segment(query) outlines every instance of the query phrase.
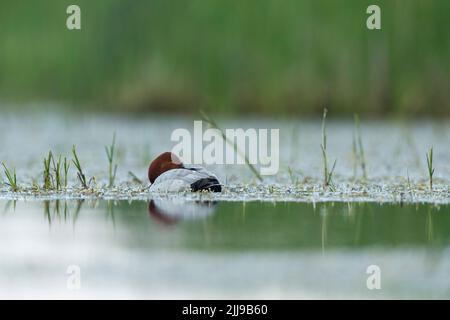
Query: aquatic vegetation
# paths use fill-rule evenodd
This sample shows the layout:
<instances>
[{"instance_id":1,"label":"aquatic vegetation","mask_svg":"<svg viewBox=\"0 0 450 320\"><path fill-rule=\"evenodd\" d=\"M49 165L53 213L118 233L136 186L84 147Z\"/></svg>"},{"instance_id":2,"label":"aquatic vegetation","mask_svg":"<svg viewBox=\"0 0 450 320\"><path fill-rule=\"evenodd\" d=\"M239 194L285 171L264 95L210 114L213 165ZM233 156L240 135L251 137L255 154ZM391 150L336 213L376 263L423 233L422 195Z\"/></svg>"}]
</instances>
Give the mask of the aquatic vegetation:
<instances>
[{"instance_id":1,"label":"aquatic vegetation","mask_svg":"<svg viewBox=\"0 0 450 320\"><path fill-rule=\"evenodd\" d=\"M322 125L322 141L321 146L323 161L323 169L324 179L323 183L325 187L329 186L333 188L332 183L332 178L336 164L337 159L334 162L331 170L328 169L327 147L327 143L326 124L327 109L325 108L323 112Z\"/></svg>"},{"instance_id":2,"label":"aquatic vegetation","mask_svg":"<svg viewBox=\"0 0 450 320\"><path fill-rule=\"evenodd\" d=\"M44 209L44 216L47 220L49 226L51 227L53 222L53 221L57 220L61 221L61 202L60 198L55 200L51 200L53 201L47 200L43 201ZM68 208L67 201L64 201L63 213L64 215L64 221L66 220L68 213Z\"/></svg>"},{"instance_id":3,"label":"aquatic vegetation","mask_svg":"<svg viewBox=\"0 0 450 320\"><path fill-rule=\"evenodd\" d=\"M291 182L293 185L297 185L298 183L298 178L295 177L295 174L293 170L289 165L287 169L288 171L288 172Z\"/></svg>"},{"instance_id":4,"label":"aquatic vegetation","mask_svg":"<svg viewBox=\"0 0 450 320\"><path fill-rule=\"evenodd\" d=\"M433 189L433 177L435 170L435 169L433 166L433 148L432 146L427 154L426 153L427 166L429 178L429 183L430 191L434 190Z\"/></svg>"},{"instance_id":5,"label":"aquatic vegetation","mask_svg":"<svg viewBox=\"0 0 450 320\"><path fill-rule=\"evenodd\" d=\"M352 151L353 169L353 179L356 180L357 176L358 155L358 153L356 139L355 132L354 130L353 134L352 147Z\"/></svg>"},{"instance_id":6,"label":"aquatic vegetation","mask_svg":"<svg viewBox=\"0 0 450 320\"><path fill-rule=\"evenodd\" d=\"M44 158L43 163L44 167L43 176L43 189L46 190L51 190L54 188L53 177L51 173L51 165L53 157L52 153L53 152L49 151L48 157Z\"/></svg>"},{"instance_id":7,"label":"aquatic vegetation","mask_svg":"<svg viewBox=\"0 0 450 320\"><path fill-rule=\"evenodd\" d=\"M235 152L244 159L245 163L250 170L257 178L260 182L264 181L262 177L256 168L251 164L247 156L238 147L234 141L232 141L227 137L225 133L217 124L217 123L202 111L200 111L203 120L208 123L211 127L219 131L223 140L228 144L233 147Z\"/></svg>"},{"instance_id":8,"label":"aquatic vegetation","mask_svg":"<svg viewBox=\"0 0 450 320\"><path fill-rule=\"evenodd\" d=\"M413 196L413 189L411 183L410 177L409 175L409 171L407 168L407 178L408 190L411 198L411 202L412 201L414 197Z\"/></svg>"},{"instance_id":9,"label":"aquatic vegetation","mask_svg":"<svg viewBox=\"0 0 450 320\"><path fill-rule=\"evenodd\" d=\"M78 219L80 212L85 201L84 199L80 199L82 200L78 200L76 206L73 216L72 220L73 226L75 229L75 225Z\"/></svg>"},{"instance_id":10,"label":"aquatic vegetation","mask_svg":"<svg viewBox=\"0 0 450 320\"><path fill-rule=\"evenodd\" d=\"M19 190L18 184L17 183L17 179L15 167L12 171L6 166L4 162L2 162L2 165L4 169L4 172L7 178L8 182L4 183L11 187L9 188L14 192L15 192Z\"/></svg>"},{"instance_id":11,"label":"aquatic vegetation","mask_svg":"<svg viewBox=\"0 0 450 320\"><path fill-rule=\"evenodd\" d=\"M111 217L111 220L114 227L115 227L116 223L115 221L114 208L116 205L117 204L113 201L109 200L107 202L107 216L108 218Z\"/></svg>"},{"instance_id":12,"label":"aquatic vegetation","mask_svg":"<svg viewBox=\"0 0 450 320\"><path fill-rule=\"evenodd\" d=\"M68 172L70 167L70 163L68 162L66 157L64 157L63 167L64 173L64 187L67 188L68 182Z\"/></svg>"},{"instance_id":13,"label":"aquatic vegetation","mask_svg":"<svg viewBox=\"0 0 450 320\"><path fill-rule=\"evenodd\" d=\"M138 184L142 184L143 183L142 180L137 177L132 171L128 171L128 175L132 178L132 181Z\"/></svg>"},{"instance_id":14,"label":"aquatic vegetation","mask_svg":"<svg viewBox=\"0 0 450 320\"><path fill-rule=\"evenodd\" d=\"M37 179L33 179L32 182L31 190L35 193L39 193L41 188L40 187L37 181Z\"/></svg>"},{"instance_id":15,"label":"aquatic vegetation","mask_svg":"<svg viewBox=\"0 0 450 320\"><path fill-rule=\"evenodd\" d=\"M355 148L359 154L357 127L353 118L342 121L333 122L333 113L327 113L323 131L319 132L321 123L294 119L285 123L299 126L302 131L298 133L300 140L291 146L282 144L281 171L275 176L267 177L262 184L252 175L246 165L217 167L212 168L226 184L221 195L194 195L189 192L167 195L149 191L145 168L141 161L142 149L148 139L144 137L136 139L135 134L144 130L134 128L134 122L127 133L127 127L121 127L121 136L116 135L115 143L111 143L116 124L104 127L94 142L89 139L89 132L76 141L87 141L81 150L78 142L75 151L80 170L73 166L72 144L64 148L65 136L46 141L42 136L36 136L37 144L22 154L15 151L11 146L21 146L20 139L14 140L2 150L0 162L0 199L33 199L87 199L117 199L140 200L158 197L176 197L194 201L206 198L212 201L268 201L309 202L336 201L357 202L368 201L441 204L450 202L450 168L444 160L449 157L449 150L444 148L449 131L448 126L444 126L444 133L431 131L428 124L412 127L411 135L417 139L419 153L422 152L422 162L417 166L413 157L414 151L405 141L403 132L397 123L383 123L378 127L360 122L365 159L372 164L366 167L370 181L363 182L360 162L357 163L357 180L353 179L351 156L352 134L355 128ZM118 168L114 187L108 188L108 172L104 146L114 146L113 167L117 163L125 168L122 176ZM331 177L332 183L329 188L324 187L324 177L322 164L323 150L327 159L328 178L335 158L340 161ZM13 193L1 163L3 159L9 170L10 180L14 180L13 166L17 171L16 184L20 186L18 191ZM168 144L163 141L152 141L154 151ZM81 174L85 175L87 188L83 188L78 179ZM231 149L222 139L218 130L216 136L220 144ZM287 142L291 132L283 130L282 140ZM242 120L238 119L234 123L230 119L227 123L240 125ZM120 149L128 156L120 160ZM393 150L400 144L398 155L393 154ZM149 135L159 132L153 128ZM94 183L92 176L96 176L98 184ZM327 147L319 151L319 144ZM61 203L61 215L63 215L63 203ZM434 154L437 147L441 152ZM368 144L368 138L375 143ZM43 168L46 177L43 181ZM292 127L281 124L285 128ZM102 138L106 135L106 143ZM219 119L214 119L220 125ZM126 148L121 148L122 142ZM268 122L271 127L273 122Z\"/></svg>"},{"instance_id":16,"label":"aquatic vegetation","mask_svg":"<svg viewBox=\"0 0 450 320\"><path fill-rule=\"evenodd\" d=\"M43 163L44 168L43 173L43 189L48 191L49 190L54 190L61 191L63 186L66 188L68 179L67 177L69 166L66 157L63 163L61 154L56 161L55 156L54 158L52 151L49 151L48 156L44 158ZM64 170L64 176L62 176L62 170Z\"/></svg>"},{"instance_id":17,"label":"aquatic vegetation","mask_svg":"<svg viewBox=\"0 0 450 320\"><path fill-rule=\"evenodd\" d=\"M116 179L117 168L117 164L114 164L114 157L115 145L116 135L114 132L112 142L110 146L105 146L105 149L108 160L108 164L109 182L109 186L110 188L114 185L115 177Z\"/></svg>"},{"instance_id":18,"label":"aquatic vegetation","mask_svg":"<svg viewBox=\"0 0 450 320\"><path fill-rule=\"evenodd\" d=\"M3 213L4 213L8 212L11 208L12 206L12 211L14 212L16 211L17 201L18 200L8 200L5 205L4 210L3 208Z\"/></svg>"},{"instance_id":19,"label":"aquatic vegetation","mask_svg":"<svg viewBox=\"0 0 450 320\"><path fill-rule=\"evenodd\" d=\"M61 154L58 158L58 159L55 163L55 159L56 158L52 157L53 170L55 179L55 184L56 190L60 191L63 183L63 182L61 174Z\"/></svg>"},{"instance_id":20,"label":"aquatic vegetation","mask_svg":"<svg viewBox=\"0 0 450 320\"><path fill-rule=\"evenodd\" d=\"M366 180L367 178L366 162L362 140L360 126L360 122L358 114L354 114L354 121L353 144L353 150L355 162L355 167L358 162L360 164L362 173L363 175L363 179ZM356 178L356 166L354 169L355 176Z\"/></svg>"},{"instance_id":21,"label":"aquatic vegetation","mask_svg":"<svg viewBox=\"0 0 450 320\"><path fill-rule=\"evenodd\" d=\"M73 162L77 170L77 176L83 188L87 189L88 187L88 186L85 174L83 172L79 159L77 154L75 144L72 148L72 152L73 156L72 162Z\"/></svg>"}]
</instances>

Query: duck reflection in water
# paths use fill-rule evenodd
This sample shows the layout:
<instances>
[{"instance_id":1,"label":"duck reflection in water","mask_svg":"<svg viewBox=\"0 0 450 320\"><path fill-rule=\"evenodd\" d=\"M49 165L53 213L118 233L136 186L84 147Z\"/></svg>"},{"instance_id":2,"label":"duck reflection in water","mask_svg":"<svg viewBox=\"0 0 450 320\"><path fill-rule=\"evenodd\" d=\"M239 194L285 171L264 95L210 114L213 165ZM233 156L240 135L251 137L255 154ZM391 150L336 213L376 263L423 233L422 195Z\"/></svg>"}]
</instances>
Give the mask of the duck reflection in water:
<instances>
[{"instance_id":1,"label":"duck reflection in water","mask_svg":"<svg viewBox=\"0 0 450 320\"><path fill-rule=\"evenodd\" d=\"M183 220L190 220L203 219L213 215L217 206L217 202L213 201L196 201L174 200L162 200L156 199L149 202L148 210L150 217L159 223L167 226L174 225Z\"/></svg>"}]
</instances>

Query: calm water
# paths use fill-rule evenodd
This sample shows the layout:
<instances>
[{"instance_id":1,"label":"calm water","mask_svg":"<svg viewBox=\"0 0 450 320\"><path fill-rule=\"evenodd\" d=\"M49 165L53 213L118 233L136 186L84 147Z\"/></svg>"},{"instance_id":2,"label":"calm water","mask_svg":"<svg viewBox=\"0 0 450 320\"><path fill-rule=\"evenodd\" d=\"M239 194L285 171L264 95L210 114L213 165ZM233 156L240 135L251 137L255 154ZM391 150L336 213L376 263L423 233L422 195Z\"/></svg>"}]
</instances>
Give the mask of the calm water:
<instances>
[{"instance_id":1,"label":"calm water","mask_svg":"<svg viewBox=\"0 0 450 320\"><path fill-rule=\"evenodd\" d=\"M380 298L450 298L450 206L412 205L408 206L368 204L326 203L317 204L248 202L194 203L158 201L149 202L61 201L45 202L12 202L0 201L0 298L12 297L109 298ZM366 271L371 264L380 267L381 290L369 290L365 282L369 276ZM66 274L70 265L80 269L80 288L73 291L73 275Z\"/></svg>"}]
</instances>

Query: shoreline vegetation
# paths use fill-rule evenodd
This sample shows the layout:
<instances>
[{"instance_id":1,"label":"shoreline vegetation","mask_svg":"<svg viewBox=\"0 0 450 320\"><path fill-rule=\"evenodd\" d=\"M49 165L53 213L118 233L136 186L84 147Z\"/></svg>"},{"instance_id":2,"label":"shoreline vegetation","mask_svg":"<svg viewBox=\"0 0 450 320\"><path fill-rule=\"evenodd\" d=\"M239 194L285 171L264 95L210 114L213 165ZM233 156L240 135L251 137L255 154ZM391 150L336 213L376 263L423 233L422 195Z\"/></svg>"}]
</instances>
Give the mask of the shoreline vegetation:
<instances>
[{"instance_id":1,"label":"shoreline vegetation","mask_svg":"<svg viewBox=\"0 0 450 320\"><path fill-rule=\"evenodd\" d=\"M360 166L360 175L355 171L351 178L344 178L334 174L337 160L333 157L333 166L329 167L327 151L327 135L325 123L327 112L324 108L322 120L322 135L321 144L317 146L317 159L322 158L322 179L305 176L301 179L298 171L290 167L284 172L281 168L279 174L288 174L290 178L286 183L275 182L271 179L259 180L256 175L245 183L225 181L224 192L219 194L183 192L179 194L150 193L148 182L140 180L135 172L128 170L128 179L117 181L116 177L118 164L116 157L116 148L120 147L116 142L116 134L113 132L111 145L105 146L105 168L106 176L88 176L83 169L89 164L83 161L83 154L79 155L75 146L72 147L72 157L67 157L61 154L57 156L51 151L44 157L42 174L28 183L17 176L15 167L2 161L3 172L0 187L0 199L130 199L149 199L153 197L180 197L190 199L222 200L227 201L285 201L318 202L336 201L351 202L365 201L411 203L450 203L450 187L448 180L434 177L435 167L434 150L431 146L422 159L427 169L423 173L423 177L412 181L407 167L405 177L388 181L370 174L369 168L378 165L374 162L367 166L367 158L364 152L363 127L360 123L359 116L355 115L355 127L348 126L348 130L353 131L353 142L349 151L353 156L354 166ZM247 164L247 171L254 173L255 168Z\"/></svg>"}]
</instances>

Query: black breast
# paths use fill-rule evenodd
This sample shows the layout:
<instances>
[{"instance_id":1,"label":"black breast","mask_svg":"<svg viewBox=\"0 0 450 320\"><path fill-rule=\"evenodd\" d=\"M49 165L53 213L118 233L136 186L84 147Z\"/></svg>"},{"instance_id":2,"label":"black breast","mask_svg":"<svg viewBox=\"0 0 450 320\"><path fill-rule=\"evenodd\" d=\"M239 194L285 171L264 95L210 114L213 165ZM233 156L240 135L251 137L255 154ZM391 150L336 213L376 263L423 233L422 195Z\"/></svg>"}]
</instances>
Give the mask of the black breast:
<instances>
[{"instance_id":1,"label":"black breast","mask_svg":"<svg viewBox=\"0 0 450 320\"><path fill-rule=\"evenodd\" d=\"M210 177L206 178L202 178L191 184L191 189L193 192L206 190L208 191L217 192L221 192L221 186L219 182L216 178Z\"/></svg>"}]
</instances>

